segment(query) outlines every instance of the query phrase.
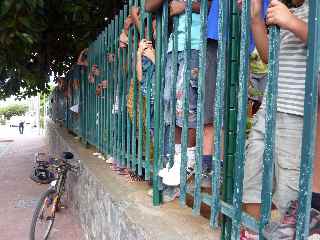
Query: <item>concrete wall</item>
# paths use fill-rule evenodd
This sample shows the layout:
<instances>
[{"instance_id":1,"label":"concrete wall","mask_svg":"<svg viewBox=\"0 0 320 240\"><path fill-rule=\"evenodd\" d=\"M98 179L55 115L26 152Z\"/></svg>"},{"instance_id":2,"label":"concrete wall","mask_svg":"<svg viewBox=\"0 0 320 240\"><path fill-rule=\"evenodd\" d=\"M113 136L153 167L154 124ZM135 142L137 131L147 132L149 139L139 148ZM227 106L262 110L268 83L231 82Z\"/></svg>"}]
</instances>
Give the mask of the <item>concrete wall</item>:
<instances>
[{"instance_id":1,"label":"concrete wall","mask_svg":"<svg viewBox=\"0 0 320 240\"><path fill-rule=\"evenodd\" d=\"M149 188L147 184L143 183L128 184L125 178L116 174L101 160L92 156L93 150L86 149L63 129L51 123L47 123L47 135L49 142L51 153L59 154L63 151L69 151L74 153L76 159L81 159L81 173L79 177L69 174L67 182L67 190L66 197L68 200L68 205L79 218L86 238L91 240L138 240L151 239L172 240L185 239L192 240L219 239L219 233L209 229L209 223L207 219L193 216L190 208L180 209L177 202L164 205L160 207L153 207L151 198L146 195Z\"/></svg>"}]
</instances>

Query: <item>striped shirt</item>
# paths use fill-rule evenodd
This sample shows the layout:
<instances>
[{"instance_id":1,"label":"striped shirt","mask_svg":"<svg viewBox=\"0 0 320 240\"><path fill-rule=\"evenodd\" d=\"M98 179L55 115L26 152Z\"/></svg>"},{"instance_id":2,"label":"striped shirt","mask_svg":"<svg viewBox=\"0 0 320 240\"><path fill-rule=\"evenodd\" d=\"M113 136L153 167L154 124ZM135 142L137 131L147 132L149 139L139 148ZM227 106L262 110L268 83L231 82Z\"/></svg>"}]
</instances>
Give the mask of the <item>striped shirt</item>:
<instances>
[{"instance_id":1,"label":"striped shirt","mask_svg":"<svg viewBox=\"0 0 320 240\"><path fill-rule=\"evenodd\" d=\"M279 68L277 110L281 112L303 116L304 112L305 82L307 59L307 44L303 42L295 35L290 31L282 29L280 33L279 67ZM308 12L309 14L308 0L303 5L297 8L292 8L291 10L294 15L303 21L308 22Z\"/></svg>"}]
</instances>

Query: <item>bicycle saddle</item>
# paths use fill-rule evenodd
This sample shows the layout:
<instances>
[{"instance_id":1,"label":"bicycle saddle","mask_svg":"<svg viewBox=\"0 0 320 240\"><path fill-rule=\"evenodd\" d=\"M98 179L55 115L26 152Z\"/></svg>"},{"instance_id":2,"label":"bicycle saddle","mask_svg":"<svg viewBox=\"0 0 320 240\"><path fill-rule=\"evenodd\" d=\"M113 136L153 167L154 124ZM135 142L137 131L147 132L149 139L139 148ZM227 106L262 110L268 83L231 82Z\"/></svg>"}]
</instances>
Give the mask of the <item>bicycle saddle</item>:
<instances>
[{"instance_id":1,"label":"bicycle saddle","mask_svg":"<svg viewBox=\"0 0 320 240\"><path fill-rule=\"evenodd\" d=\"M62 158L66 160L71 159L73 159L74 156L73 153L69 152L63 152L62 154Z\"/></svg>"}]
</instances>

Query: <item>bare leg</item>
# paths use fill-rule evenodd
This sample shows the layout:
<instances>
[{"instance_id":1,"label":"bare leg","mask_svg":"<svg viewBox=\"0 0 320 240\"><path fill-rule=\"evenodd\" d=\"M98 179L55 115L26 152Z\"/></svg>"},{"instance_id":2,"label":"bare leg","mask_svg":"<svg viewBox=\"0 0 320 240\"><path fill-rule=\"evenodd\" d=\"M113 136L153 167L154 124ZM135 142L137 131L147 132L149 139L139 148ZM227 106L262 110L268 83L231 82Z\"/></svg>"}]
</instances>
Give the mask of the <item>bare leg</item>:
<instances>
[{"instance_id":1,"label":"bare leg","mask_svg":"<svg viewBox=\"0 0 320 240\"><path fill-rule=\"evenodd\" d=\"M196 144L196 129L191 129L190 127L189 132L188 147L194 147ZM182 128L180 127L176 127L175 132L175 144L181 144Z\"/></svg>"},{"instance_id":2,"label":"bare leg","mask_svg":"<svg viewBox=\"0 0 320 240\"><path fill-rule=\"evenodd\" d=\"M212 155L213 153L213 145L214 131L213 124L206 124L204 127L203 146L203 155Z\"/></svg>"},{"instance_id":3,"label":"bare leg","mask_svg":"<svg viewBox=\"0 0 320 240\"><path fill-rule=\"evenodd\" d=\"M320 155L320 106L319 104L318 111L317 127L316 136L316 144L315 161L314 166L313 183L313 192L317 192L320 193Z\"/></svg>"},{"instance_id":4,"label":"bare leg","mask_svg":"<svg viewBox=\"0 0 320 240\"><path fill-rule=\"evenodd\" d=\"M188 147L192 147L196 146L196 129L192 128L190 128L189 131Z\"/></svg>"},{"instance_id":5,"label":"bare leg","mask_svg":"<svg viewBox=\"0 0 320 240\"><path fill-rule=\"evenodd\" d=\"M248 204L243 204L243 210L247 213L254 217L255 219L259 220L260 218L260 210L261 204L257 203L250 203Z\"/></svg>"},{"instance_id":6,"label":"bare leg","mask_svg":"<svg viewBox=\"0 0 320 240\"><path fill-rule=\"evenodd\" d=\"M176 126L175 131L175 143L177 144L181 144L181 140L182 128Z\"/></svg>"}]
</instances>

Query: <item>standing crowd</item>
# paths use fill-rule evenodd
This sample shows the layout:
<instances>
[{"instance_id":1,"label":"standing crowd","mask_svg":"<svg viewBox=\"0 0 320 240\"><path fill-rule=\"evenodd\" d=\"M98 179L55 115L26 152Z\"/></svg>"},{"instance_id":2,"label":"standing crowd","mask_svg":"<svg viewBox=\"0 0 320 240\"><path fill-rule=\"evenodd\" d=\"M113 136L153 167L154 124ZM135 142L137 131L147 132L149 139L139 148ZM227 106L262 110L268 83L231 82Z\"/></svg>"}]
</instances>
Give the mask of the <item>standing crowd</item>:
<instances>
[{"instance_id":1,"label":"standing crowd","mask_svg":"<svg viewBox=\"0 0 320 240\"><path fill-rule=\"evenodd\" d=\"M251 0L251 31L250 54L249 102L251 106L250 112L253 116L253 124L247 139L243 186L243 210L257 219L260 217L265 129L265 101L264 94L267 83L269 43L268 34L268 26L276 25L281 28L280 35L279 67L274 169L273 204L282 216L280 222L269 224L265 229L264 234L267 239L293 239L295 231L298 201L304 107L305 85L308 50L307 46L309 6L308 0ZM164 75L163 105L165 133L167 137L171 125L175 124L175 140L173 164L170 164L169 137L164 138L163 168L158 172L164 186L162 193L164 202L172 201L179 197L179 193L181 161L181 143L184 114L184 92L185 68L190 67L192 76L188 78L189 84L189 97L187 166L186 173L188 181L193 179L195 164L198 88L199 68L199 53L202 40L201 35L200 0L192 0L191 47L191 58L185 63L185 47L186 1L180 0L170 0L169 5L169 17L175 20L177 35L170 34L166 56L166 63ZM135 106L143 105L143 121L144 135L149 134L154 135L154 106L156 86L156 53L155 49L156 35L156 27L155 14L163 5L164 0L145 0L144 10L152 14L152 33L148 33L148 28L141 29L141 9L132 6L130 15L126 18L123 30L119 39L119 48L128 48L132 39L130 27L135 26L140 35L138 47L132 57L137 78L137 91L143 95L143 102L136 102ZM207 27L208 31L207 42L207 61L204 92L204 123L202 169L202 189L210 189L212 172L214 131L213 127L218 55L218 38L219 0L208 0L209 9ZM320 181L313 181L312 205L310 217L310 235L320 232ZM127 97L129 114L131 121L133 117L132 102L137 101L133 93L135 81L132 79ZM259 239L257 234L244 228L241 232L241 240ZM316 156L314 171L314 180L320 176L320 156ZM177 49L177 67L176 76L172 75L174 59L174 49ZM150 106L150 116L146 114L146 105ZM320 140L316 139L316 148L320 150ZM237 0L240 11L243 0ZM146 126L146 118L150 118L150 126ZM109 61L115 61L114 57L107 56ZM120 168L114 164L114 170ZM123 169L119 172L129 171Z\"/></svg>"}]
</instances>

